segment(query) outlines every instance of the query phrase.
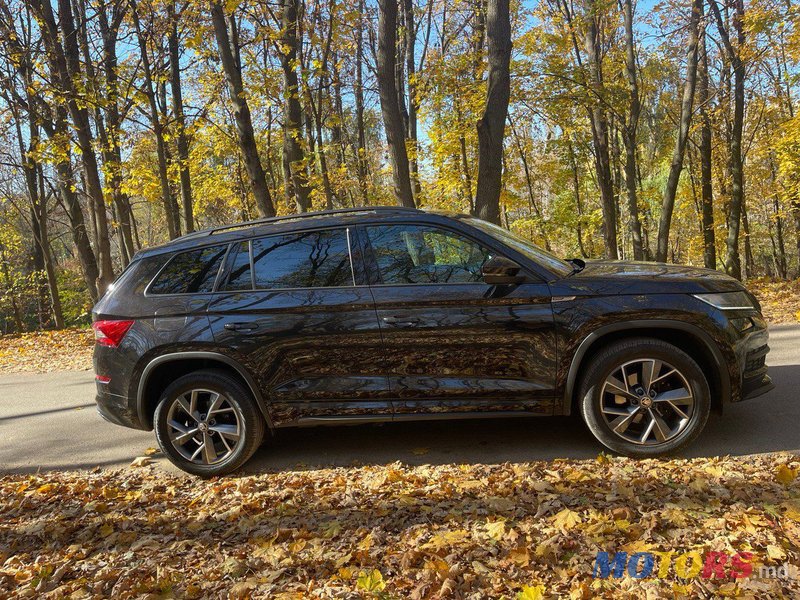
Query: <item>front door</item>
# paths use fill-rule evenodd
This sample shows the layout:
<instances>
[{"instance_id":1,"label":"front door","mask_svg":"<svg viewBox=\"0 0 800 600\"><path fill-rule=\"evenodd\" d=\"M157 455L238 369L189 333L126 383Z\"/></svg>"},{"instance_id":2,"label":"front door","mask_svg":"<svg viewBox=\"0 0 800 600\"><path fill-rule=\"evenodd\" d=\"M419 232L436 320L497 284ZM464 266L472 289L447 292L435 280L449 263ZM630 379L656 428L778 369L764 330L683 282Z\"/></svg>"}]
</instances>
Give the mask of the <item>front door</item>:
<instances>
[{"instance_id":1,"label":"front door","mask_svg":"<svg viewBox=\"0 0 800 600\"><path fill-rule=\"evenodd\" d=\"M376 362L383 348L370 289L361 281L358 267L351 260L349 231L343 228L275 235L246 241L233 247L221 288L209 305L208 314L217 344L225 347L255 376L269 407L272 423L276 426L319 422L329 419L391 418L387 381Z\"/></svg>"},{"instance_id":2,"label":"front door","mask_svg":"<svg viewBox=\"0 0 800 600\"><path fill-rule=\"evenodd\" d=\"M361 235L376 281L371 287L385 346L382 368L387 371L396 420L427 413L483 413L519 411L547 414L553 413L556 361L556 339L548 285L529 276L529 281L519 285L489 285L482 280L481 267L490 257L499 254L461 232L435 226L414 224L364 225Z\"/></svg>"}]
</instances>

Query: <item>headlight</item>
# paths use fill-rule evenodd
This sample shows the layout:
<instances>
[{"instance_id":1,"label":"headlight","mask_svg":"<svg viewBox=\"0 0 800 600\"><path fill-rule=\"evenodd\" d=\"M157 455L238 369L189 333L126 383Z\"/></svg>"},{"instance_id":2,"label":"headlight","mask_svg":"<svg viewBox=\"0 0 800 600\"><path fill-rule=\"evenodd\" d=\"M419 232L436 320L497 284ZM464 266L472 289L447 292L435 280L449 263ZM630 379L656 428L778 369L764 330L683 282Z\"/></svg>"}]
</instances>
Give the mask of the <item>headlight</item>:
<instances>
[{"instance_id":1,"label":"headlight","mask_svg":"<svg viewBox=\"0 0 800 600\"><path fill-rule=\"evenodd\" d=\"M740 310L755 309L756 307L748 294L743 291L735 291L737 292L714 293L694 294L693 296L698 299L721 310Z\"/></svg>"}]
</instances>

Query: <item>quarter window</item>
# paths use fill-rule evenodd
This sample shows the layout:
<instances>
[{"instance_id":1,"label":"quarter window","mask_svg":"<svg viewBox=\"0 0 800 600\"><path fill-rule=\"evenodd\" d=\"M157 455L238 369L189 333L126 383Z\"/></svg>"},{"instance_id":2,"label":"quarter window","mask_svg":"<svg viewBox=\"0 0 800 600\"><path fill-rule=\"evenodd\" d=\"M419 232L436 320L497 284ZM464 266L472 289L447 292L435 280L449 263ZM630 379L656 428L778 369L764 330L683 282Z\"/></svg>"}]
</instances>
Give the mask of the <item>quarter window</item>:
<instances>
[{"instance_id":1,"label":"quarter window","mask_svg":"<svg viewBox=\"0 0 800 600\"><path fill-rule=\"evenodd\" d=\"M482 281L481 267L492 255L489 249L460 235L447 230L426 226L405 225L366 227L368 238L376 259L382 282L386 284L417 284L470 283Z\"/></svg>"},{"instance_id":2,"label":"quarter window","mask_svg":"<svg viewBox=\"0 0 800 600\"><path fill-rule=\"evenodd\" d=\"M227 245L218 245L181 253L173 257L151 285L149 290L149 294L178 294L211 292L218 272L227 248Z\"/></svg>"}]
</instances>

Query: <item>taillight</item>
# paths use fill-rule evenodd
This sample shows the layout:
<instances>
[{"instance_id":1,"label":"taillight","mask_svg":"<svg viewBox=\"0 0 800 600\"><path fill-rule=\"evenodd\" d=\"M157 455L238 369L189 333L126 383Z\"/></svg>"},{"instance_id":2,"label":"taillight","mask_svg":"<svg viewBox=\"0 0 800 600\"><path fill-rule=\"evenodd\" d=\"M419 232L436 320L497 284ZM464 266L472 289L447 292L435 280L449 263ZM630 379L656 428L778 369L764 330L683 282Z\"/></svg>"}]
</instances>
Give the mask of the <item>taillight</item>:
<instances>
[{"instance_id":1,"label":"taillight","mask_svg":"<svg viewBox=\"0 0 800 600\"><path fill-rule=\"evenodd\" d=\"M95 333L95 342L101 345L116 348L122 340L135 321L131 320L100 320L92 323L92 327Z\"/></svg>"}]
</instances>

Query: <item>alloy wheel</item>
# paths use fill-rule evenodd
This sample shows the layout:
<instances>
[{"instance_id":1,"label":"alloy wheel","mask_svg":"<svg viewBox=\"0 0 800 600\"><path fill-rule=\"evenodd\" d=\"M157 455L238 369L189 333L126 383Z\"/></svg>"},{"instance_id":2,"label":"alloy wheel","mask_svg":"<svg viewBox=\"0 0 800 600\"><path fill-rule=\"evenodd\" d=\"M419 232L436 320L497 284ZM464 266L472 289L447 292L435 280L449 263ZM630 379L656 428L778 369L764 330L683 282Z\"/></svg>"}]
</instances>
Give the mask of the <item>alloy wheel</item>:
<instances>
[{"instance_id":1,"label":"alloy wheel","mask_svg":"<svg viewBox=\"0 0 800 600\"><path fill-rule=\"evenodd\" d=\"M650 446L666 443L682 433L689 424L694 412L694 396L686 377L677 369L665 361L652 358L642 358L627 362L614 369L603 382L600 398L600 410L607 425L613 433L627 442L639 445Z\"/></svg>"},{"instance_id":2,"label":"alloy wheel","mask_svg":"<svg viewBox=\"0 0 800 600\"><path fill-rule=\"evenodd\" d=\"M177 452L186 460L201 465L212 465L222 463L232 455L240 442L242 434L242 420L236 409L229 399L217 392L204 389L194 389L181 394L172 401L167 416L167 428L170 441Z\"/></svg>"}]
</instances>

